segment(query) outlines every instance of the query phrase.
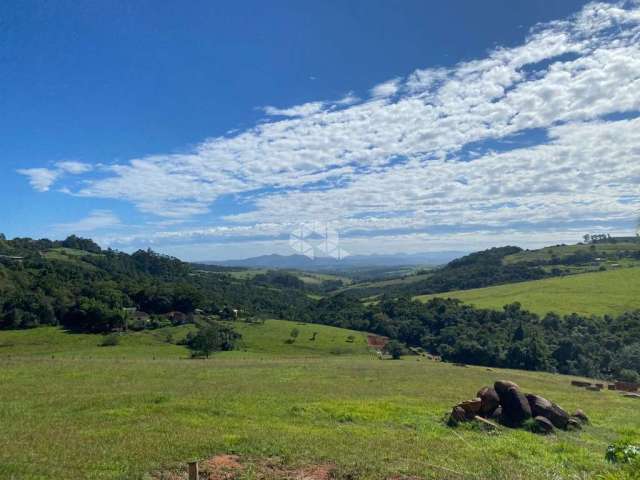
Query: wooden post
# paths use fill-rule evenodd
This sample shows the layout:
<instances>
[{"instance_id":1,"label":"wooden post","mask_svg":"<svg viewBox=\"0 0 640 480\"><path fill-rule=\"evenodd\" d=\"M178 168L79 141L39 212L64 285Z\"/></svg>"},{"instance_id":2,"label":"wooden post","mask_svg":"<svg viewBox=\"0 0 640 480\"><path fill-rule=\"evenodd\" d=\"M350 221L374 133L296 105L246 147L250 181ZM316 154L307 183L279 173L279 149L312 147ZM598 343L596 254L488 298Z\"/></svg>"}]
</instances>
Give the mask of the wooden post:
<instances>
[{"instance_id":1,"label":"wooden post","mask_svg":"<svg viewBox=\"0 0 640 480\"><path fill-rule=\"evenodd\" d=\"M193 462L189 462L188 465L189 480L198 480L199 474L198 463L199 462L195 461Z\"/></svg>"}]
</instances>

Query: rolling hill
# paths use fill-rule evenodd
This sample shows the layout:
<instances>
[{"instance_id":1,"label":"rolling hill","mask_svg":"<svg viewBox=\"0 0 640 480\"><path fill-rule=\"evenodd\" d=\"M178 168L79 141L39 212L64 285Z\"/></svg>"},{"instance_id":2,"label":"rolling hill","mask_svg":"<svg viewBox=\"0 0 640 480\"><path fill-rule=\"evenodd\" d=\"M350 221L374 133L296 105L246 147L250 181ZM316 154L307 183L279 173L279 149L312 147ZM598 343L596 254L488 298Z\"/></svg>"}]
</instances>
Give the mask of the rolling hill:
<instances>
[{"instance_id":1,"label":"rolling hill","mask_svg":"<svg viewBox=\"0 0 640 480\"><path fill-rule=\"evenodd\" d=\"M237 260L211 261L199 262L205 264L229 267L262 268L279 269L294 269L310 271L342 271L356 268L369 267L389 267L423 265L437 265L446 263L464 254L463 252L453 251L410 254L368 255L358 255L348 256L343 259L337 259L330 257L321 257L311 258L304 255L283 255L273 254Z\"/></svg>"},{"instance_id":2,"label":"rolling hill","mask_svg":"<svg viewBox=\"0 0 640 480\"><path fill-rule=\"evenodd\" d=\"M100 345L104 335L70 333L59 327L43 327L25 330L0 331L0 359L20 357L91 358L111 358L119 356L130 358L178 359L190 357L190 351L179 342L189 333L196 331L196 326L192 324L119 334L120 343L113 347L104 347ZM259 323L229 322L242 337L237 350L218 353L218 357L259 355L266 354L274 356L299 356L370 355L365 333L325 325L309 324L273 319L269 319ZM293 329L298 329L299 335L293 343L287 342Z\"/></svg>"},{"instance_id":3,"label":"rolling hill","mask_svg":"<svg viewBox=\"0 0 640 480\"><path fill-rule=\"evenodd\" d=\"M462 291L456 291L431 295L423 295L415 297L423 302L435 297L447 298L456 298L480 308L501 309L504 305L519 301L525 309L543 315L551 311L561 314L603 315L608 314L613 315L640 308L640 268L636 267L565 276Z\"/></svg>"}]
</instances>

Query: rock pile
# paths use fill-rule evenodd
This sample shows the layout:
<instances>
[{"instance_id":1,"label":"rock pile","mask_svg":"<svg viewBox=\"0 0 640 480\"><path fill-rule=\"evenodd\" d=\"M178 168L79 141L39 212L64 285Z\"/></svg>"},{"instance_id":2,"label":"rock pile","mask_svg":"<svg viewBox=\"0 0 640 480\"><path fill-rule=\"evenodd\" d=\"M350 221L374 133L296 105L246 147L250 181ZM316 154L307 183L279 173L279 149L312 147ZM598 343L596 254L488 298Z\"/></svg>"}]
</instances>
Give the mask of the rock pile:
<instances>
[{"instance_id":1,"label":"rock pile","mask_svg":"<svg viewBox=\"0 0 640 480\"><path fill-rule=\"evenodd\" d=\"M587 416L581 409L570 415L558 405L541 396L534 394L525 394L516 383L508 381L496 381L493 387L483 387L477 393L475 398L460 403L453 408L450 417L450 422L455 424L461 422L476 420L480 420L483 424L497 427L497 423L512 428L520 428L526 424L536 432L544 434L552 433L556 427L563 430L572 429L578 429L590 421Z\"/></svg>"},{"instance_id":2,"label":"rock pile","mask_svg":"<svg viewBox=\"0 0 640 480\"><path fill-rule=\"evenodd\" d=\"M601 383L593 383L585 381L574 380L571 381L571 385L591 391L600 391L604 389L605 385ZM615 390L615 386L608 385L608 390Z\"/></svg>"},{"instance_id":3,"label":"rock pile","mask_svg":"<svg viewBox=\"0 0 640 480\"><path fill-rule=\"evenodd\" d=\"M606 388L610 391L619 391L624 397L640 398L640 393L634 393L640 391L640 384L628 382L616 381L615 383L606 385ZM605 385L601 383L592 383L587 381L577 380L572 380L571 385L576 387L583 388L590 391L600 391L604 389Z\"/></svg>"}]
</instances>

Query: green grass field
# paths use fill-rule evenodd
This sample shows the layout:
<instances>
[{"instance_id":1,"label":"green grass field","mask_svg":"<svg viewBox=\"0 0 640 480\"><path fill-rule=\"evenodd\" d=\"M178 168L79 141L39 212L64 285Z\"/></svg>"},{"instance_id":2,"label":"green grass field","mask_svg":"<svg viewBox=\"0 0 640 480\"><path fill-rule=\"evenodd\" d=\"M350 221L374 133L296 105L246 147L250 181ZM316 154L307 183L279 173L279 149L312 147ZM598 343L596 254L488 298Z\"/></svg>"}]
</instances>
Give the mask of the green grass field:
<instances>
[{"instance_id":1,"label":"green grass field","mask_svg":"<svg viewBox=\"0 0 640 480\"><path fill-rule=\"evenodd\" d=\"M576 313L586 315L618 314L640 308L640 268L622 268L614 270L574 275L463 291L458 291L432 295L424 295L416 297L423 302L435 297L447 297L456 298L480 308L501 309L504 305L515 302L520 302L524 308L542 315L551 311L562 314Z\"/></svg>"},{"instance_id":2,"label":"green grass field","mask_svg":"<svg viewBox=\"0 0 640 480\"><path fill-rule=\"evenodd\" d=\"M640 443L640 411L637 400L622 398L614 392L589 392L569 386L570 378L548 374L469 367L463 368L410 356L398 361L379 361L367 351L363 335L329 327L270 320L263 325L238 325L244 337L242 350L218 354L208 360L189 360L187 349L166 342L167 333L177 337L186 333L186 327L123 335L120 346L99 347L100 336L68 334L52 327L0 334L0 479L126 479L149 478L146 473L222 453L238 453L246 464L276 457L289 466L335 463L337 479L461 479L557 479L619 478L617 469L603 461L607 444L624 439ZM454 403L473 396L478 388L502 377L514 380L525 389L547 396L570 410L581 407L592 417L592 425L581 432L561 432L547 438L523 431L507 430L492 435L465 425L452 430L441 421ZM293 345L284 342L294 326L302 332ZM307 341L312 332L319 331L316 342ZM351 334L358 336L352 344L345 341ZM243 478L256 478L248 468Z\"/></svg>"},{"instance_id":3,"label":"green grass field","mask_svg":"<svg viewBox=\"0 0 640 480\"><path fill-rule=\"evenodd\" d=\"M123 358L170 359L188 358L189 352L186 348L175 343L185 337L188 332L196 330L192 324L176 327L167 327L155 330L139 332L132 332L120 336L120 344L115 347L104 347L100 346L104 336L68 333L57 327L42 327L31 330L0 331L0 358L15 356L67 358ZM322 325L305 324L273 319L261 324L250 324L242 322L230 322L242 336L238 350L218 355L237 357L262 354L287 356L370 355L364 333ZM299 331L299 335L293 344L285 342L294 328ZM314 332L318 332L314 341L311 340ZM353 341L349 341L348 336L354 336ZM167 342L170 335L173 343Z\"/></svg>"},{"instance_id":4,"label":"green grass field","mask_svg":"<svg viewBox=\"0 0 640 480\"><path fill-rule=\"evenodd\" d=\"M595 252L603 256L610 255L614 255L620 252L635 252L640 251L640 242L630 243L622 242L620 243L602 243L594 245L585 245L581 244L571 245L563 245L547 247L535 250L527 250L505 257L504 262L508 264L512 264L525 261L527 262L534 261L548 261L552 259L554 255L558 258L561 259L576 253L591 253Z\"/></svg>"},{"instance_id":5,"label":"green grass field","mask_svg":"<svg viewBox=\"0 0 640 480\"><path fill-rule=\"evenodd\" d=\"M431 273L420 273L422 274L406 275L401 277L388 279L357 283L339 290L337 292L346 292L348 291L357 293L360 290L371 288L379 288L399 286L408 285L425 279L431 276Z\"/></svg>"}]
</instances>

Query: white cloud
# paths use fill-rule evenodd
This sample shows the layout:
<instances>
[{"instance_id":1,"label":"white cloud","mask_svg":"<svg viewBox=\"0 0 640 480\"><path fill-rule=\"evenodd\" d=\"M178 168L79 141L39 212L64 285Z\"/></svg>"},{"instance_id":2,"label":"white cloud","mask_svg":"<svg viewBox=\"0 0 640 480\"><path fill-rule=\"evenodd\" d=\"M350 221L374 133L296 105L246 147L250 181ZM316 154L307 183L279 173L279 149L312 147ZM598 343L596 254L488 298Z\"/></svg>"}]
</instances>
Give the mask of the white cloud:
<instances>
[{"instance_id":1,"label":"white cloud","mask_svg":"<svg viewBox=\"0 0 640 480\"><path fill-rule=\"evenodd\" d=\"M55 182L67 173L76 175L88 172L92 169L91 165L75 161L62 161L55 164L57 168L53 169L47 168L40 168L18 169L17 172L28 177L30 185L37 191L42 192L48 191Z\"/></svg>"},{"instance_id":2,"label":"white cloud","mask_svg":"<svg viewBox=\"0 0 640 480\"><path fill-rule=\"evenodd\" d=\"M114 213L108 210L94 210L86 217L73 223L57 224L53 226L58 232L72 233L82 233L93 232L110 228L121 226L121 221Z\"/></svg>"},{"instance_id":3,"label":"white cloud","mask_svg":"<svg viewBox=\"0 0 640 480\"><path fill-rule=\"evenodd\" d=\"M640 111L640 3L590 4L572 18L536 26L520 46L494 49L486 57L445 68L418 69L406 78L394 79L371 88L372 100L362 103L352 94L336 102L314 101L284 109L265 107L265 113L288 118L271 120L244 131L204 141L189 153L148 156L112 166L104 178L87 178L83 187L71 190L75 196L125 199L144 211L176 222L208 212L216 199L225 194L239 194L255 203L255 211L225 217L227 221L260 230L263 225L278 225L283 232L291 222L327 218L347 231L381 232L396 229L423 229L436 225L506 226L524 223L625 221L640 204L638 193L640 145L638 120L611 121L606 115ZM63 172L82 173L59 165L60 170L28 169L22 171L35 187L45 192ZM489 148L534 130L548 135L548 139L503 153L492 153Z\"/></svg>"},{"instance_id":4,"label":"white cloud","mask_svg":"<svg viewBox=\"0 0 640 480\"><path fill-rule=\"evenodd\" d=\"M335 105L342 106L349 106L358 103L361 99L353 93L355 92L349 92L343 97L339 100L335 102Z\"/></svg>"},{"instance_id":5,"label":"white cloud","mask_svg":"<svg viewBox=\"0 0 640 480\"><path fill-rule=\"evenodd\" d=\"M285 109L281 109L271 106L263 107L264 112L268 115L273 116L302 117L305 117L320 112L324 106L324 102L311 102Z\"/></svg>"},{"instance_id":6,"label":"white cloud","mask_svg":"<svg viewBox=\"0 0 640 480\"><path fill-rule=\"evenodd\" d=\"M400 90L401 82L400 78L396 78L383 83L377 85L370 90L371 96L375 98L381 98L390 97L396 94Z\"/></svg>"},{"instance_id":7,"label":"white cloud","mask_svg":"<svg viewBox=\"0 0 640 480\"><path fill-rule=\"evenodd\" d=\"M91 171L93 167L89 164L76 161L62 161L55 164L58 169L64 172L76 175L85 173Z\"/></svg>"},{"instance_id":8,"label":"white cloud","mask_svg":"<svg viewBox=\"0 0 640 480\"><path fill-rule=\"evenodd\" d=\"M344 232L359 230L375 231L398 229L421 229L436 226L464 226L479 225L508 226L515 223L569 222L575 220L598 222L630 219L634 216L640 203L640 193L636 190L640 179L640 118L613 122L573 123L550 128L548 143L534 147L514 149L503 153L489 153L470 161L459 161L448 159L432 160L427 165L414 161L374 173L355 177L346 186L318 191L290 191L258 198L255 211L226 217L229 221L245 223L269 222L274 224L307 221L311 219L337 219L335 227ZM633 201L620 203L622 197Z\"/></svg>"},{"instance_id":9,"label":"white cloud","mask_svg":"<svg viewBox=\"0 0 640 480\"><path fill-rule=\"evenodd\" d=\"M31 168L27 169L18 169L17 172L28 177L30 185L37 191L42 192L48 191L53 183L57 180L60 175L60 171L44 168Z\"/></svg>"}]
</instances>

